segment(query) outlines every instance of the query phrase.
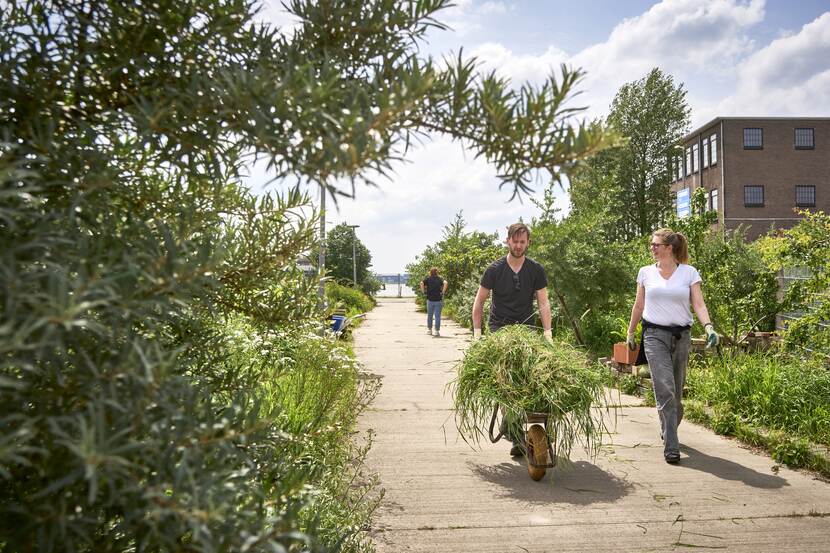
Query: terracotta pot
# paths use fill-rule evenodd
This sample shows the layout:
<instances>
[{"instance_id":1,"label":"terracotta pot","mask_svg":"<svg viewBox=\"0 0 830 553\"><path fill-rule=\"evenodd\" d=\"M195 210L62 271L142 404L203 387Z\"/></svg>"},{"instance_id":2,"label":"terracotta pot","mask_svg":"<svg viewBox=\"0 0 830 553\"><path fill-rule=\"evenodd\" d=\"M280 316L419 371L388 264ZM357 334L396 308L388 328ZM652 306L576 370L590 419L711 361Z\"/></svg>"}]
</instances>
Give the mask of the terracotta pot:
<instances>
[{"instance_id":1,"label":"terracotta pot","mask_svg":"<svg viewBox=\"0 0 830 553\"><path fill-rule=\"evenodd\" d=\"M633 351L629 350L627 343L623 342L615 343L613 349L613 358L617 363L631 365L635 363L639 351L639 347Z\"/></svg>"}]
</instances>

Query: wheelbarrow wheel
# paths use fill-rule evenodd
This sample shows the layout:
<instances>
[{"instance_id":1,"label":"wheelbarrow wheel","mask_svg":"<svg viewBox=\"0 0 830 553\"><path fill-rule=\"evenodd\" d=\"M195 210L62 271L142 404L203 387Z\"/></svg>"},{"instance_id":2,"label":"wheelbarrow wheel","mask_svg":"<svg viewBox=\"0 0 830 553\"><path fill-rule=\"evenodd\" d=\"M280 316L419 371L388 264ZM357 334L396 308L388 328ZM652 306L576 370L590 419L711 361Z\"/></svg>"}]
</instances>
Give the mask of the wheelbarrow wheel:
<instances>
[{"instance_id":1,"label":"wheelbarrow wheel","mask_svg":"<svg viewBox=\"0 0 830 553\"><path fill-rule=\"evenodd\" d=\"M547 455L547 436L544 428L537 424L532 424L527 432L526 443L528 470L530 476L534 481L538 481L542 479L546 473Z\"/></svg>"}]
</instances>

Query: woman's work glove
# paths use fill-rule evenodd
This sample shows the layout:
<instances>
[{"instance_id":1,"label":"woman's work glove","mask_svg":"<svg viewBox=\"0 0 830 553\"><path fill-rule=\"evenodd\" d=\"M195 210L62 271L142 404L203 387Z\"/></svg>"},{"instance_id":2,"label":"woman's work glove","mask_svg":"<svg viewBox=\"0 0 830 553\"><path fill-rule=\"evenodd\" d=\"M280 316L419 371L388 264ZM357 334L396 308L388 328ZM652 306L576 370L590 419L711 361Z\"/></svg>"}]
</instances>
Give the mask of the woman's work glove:
<instances>
[{"instance_id":1,"label":"woman's work glove","mask_svg":"<svg viewBox=\"0 0 830 553\"><path fill-rule=\"evenodd\" d=\"M553 341L552 334L552 330L550 329L546 329L548 330L543 330L543 334L546 341L550 343L554 342Z\"/></svg>"},{"instance_id":2,"label":"woman's work glove","mask_svg":"<svg viewBox=\"0 0 830 553\"><path fill-rule=\"evenodd\" d=\"M706 347L716 347L719 343L720 339L714 328L711 322L703 326L707 336L707 342Z\"/></svg>"},{"instance_id":3,"label":"woman's work glove","mask_svg":"<svg viewBox=\"0 0 830 553\"><path fill-rule=\"evenodd\" d=\"M482 330L479 328L474 328L473 331L473 342L475 342L481 339L482 335Z\"/></svg>"},{"instance_id":4,"label":"woman's work glove","mask_svg":"<svg viewBox=\"0 0 830 553\"><path fill-rule=\"evenodd\" d=\"M633 351L637 349L637 345L634 333L630 332L627 335L626 343L630 351Z\"/></svg>"}]
</instances>

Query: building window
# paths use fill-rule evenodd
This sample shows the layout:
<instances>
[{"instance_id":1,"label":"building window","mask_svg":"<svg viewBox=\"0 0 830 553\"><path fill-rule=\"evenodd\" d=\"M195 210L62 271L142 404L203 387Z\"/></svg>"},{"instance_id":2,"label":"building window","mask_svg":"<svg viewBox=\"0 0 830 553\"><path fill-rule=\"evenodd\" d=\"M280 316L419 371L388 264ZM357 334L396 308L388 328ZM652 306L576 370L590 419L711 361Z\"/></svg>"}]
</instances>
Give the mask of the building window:
<instances>
[{"instance_id":1,"label":"building window","mask_svg":"<svg viewBox=\"0 0 830 553\"><path fill-rule=\"evenodd\" d=\"M692 164L693 172L699 172L699 146L696 142L692 147Z\"/></svg>"},{"instance_id":2,"label":"building window","mask_svg":"<svg viewBox=\"0 0 830 553\"><path fill-rule=\"evenodd\" d=\"M686 173L684 174L688 175L692 174L693 170L692 169L692 152L691 148L686 148Z\"/></svg>"},{"instance_id":3,"label":"building window","mask_svg":"<svg viewBox=\"0 0 830 553\"><path fill-rule=\"evenodd\" d=\"M709 207L711 211L718 211L718 189L714 189L710 191L709 198Z\"/></svg>"},{"instance_id":4,"label":"building window","mask_svg":"<svg viewBox=\"0 0 830 553\"><path fill-rule=\"evenodd\" d=\"M710 137L711 159L711 164L712 166L716 165L718 161L717 138L717 134L712 134Z\"/></svg>"},{"instance_id":5,"label":"building window","mask_svg":"<svg viewBox=\"0 0 830 553\"><path fill-rule=\"evenodd\" d=\"M814 141L814 128L796 128L795 130L794 143L795 149L814 149L815 146Z\"/></svg>"},{"instance_id":6,"label":"building window","mask_svg":"<svg viewBox=\"0 0 830 553\"><path fill-rule=\"evenodd\" d=\"M748 185L744 187L744 203L745 207L764 207L764 187L756 185Z\"/></svg>"},{"instance_id":7,"label":"building window","mask_svg":"<svg viewBox=\"0 0 830 553\"><path fill-rule=\"evenodd\" d=\"M677 180L681 180L684 176L683 159L683 157L678 155L677 157L676 155L677 169Z\"/></svg>"},{"instance_id":8,"label":"building window","mask_svg":"<svg viewBox=\"0 0 830 553\"><path fill-rule=\"evenodd\" d=\"M798 185L795 187L796 193L796 207L816 207L815 199L816 194L814 185Z\"/></svg>"},{"instance_id":9,"label":"building window","mask_svg":"<svg viewBox=\"0 0 830 553\"><path fill-rule=\"evenodd\" d=\"M743 145L744 149L763 149L763 128L743 128L744 138Z\"/></svg>"},{"instance_id":10,"label":"building window","mask_svg":"<svg viewBox=\"0 0 830 553\"><path fill-rule=\"evenodd\" d=\"M682 218L691 215L691 199L690 190L688 187L677 191L675 206L675 212L677 216Z\"/></svg>"},{"instance_id":11,"label":"building window","mask_svg":"<svg viewBox=\"0 0 830 553\"><path fill-rule=\"evenodd\" d=\"M703 146L702 151L702 166L705 170L709 165L709 138L704 138L702 142Z\"/></svg>"}]
</instances>

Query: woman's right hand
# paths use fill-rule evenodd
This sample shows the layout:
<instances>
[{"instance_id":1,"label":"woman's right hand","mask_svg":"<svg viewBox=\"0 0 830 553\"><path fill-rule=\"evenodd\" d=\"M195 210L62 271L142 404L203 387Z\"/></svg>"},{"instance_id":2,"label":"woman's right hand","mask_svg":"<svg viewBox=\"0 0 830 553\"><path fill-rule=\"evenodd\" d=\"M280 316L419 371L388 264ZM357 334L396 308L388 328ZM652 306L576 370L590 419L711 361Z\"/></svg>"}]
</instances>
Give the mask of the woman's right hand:
<instances>
[{"instance_id":1,"label":"woman's right hand","mask_svg":"<svg viewBox=\"0 0 830 553\"><path fill-rule=\"evenodd\" d=\"M637 349L637 345L634 333L630 332L627 334L627 338L626 342L628 347L630 351L633 351Z\"/></svg>"}]
</instances>

